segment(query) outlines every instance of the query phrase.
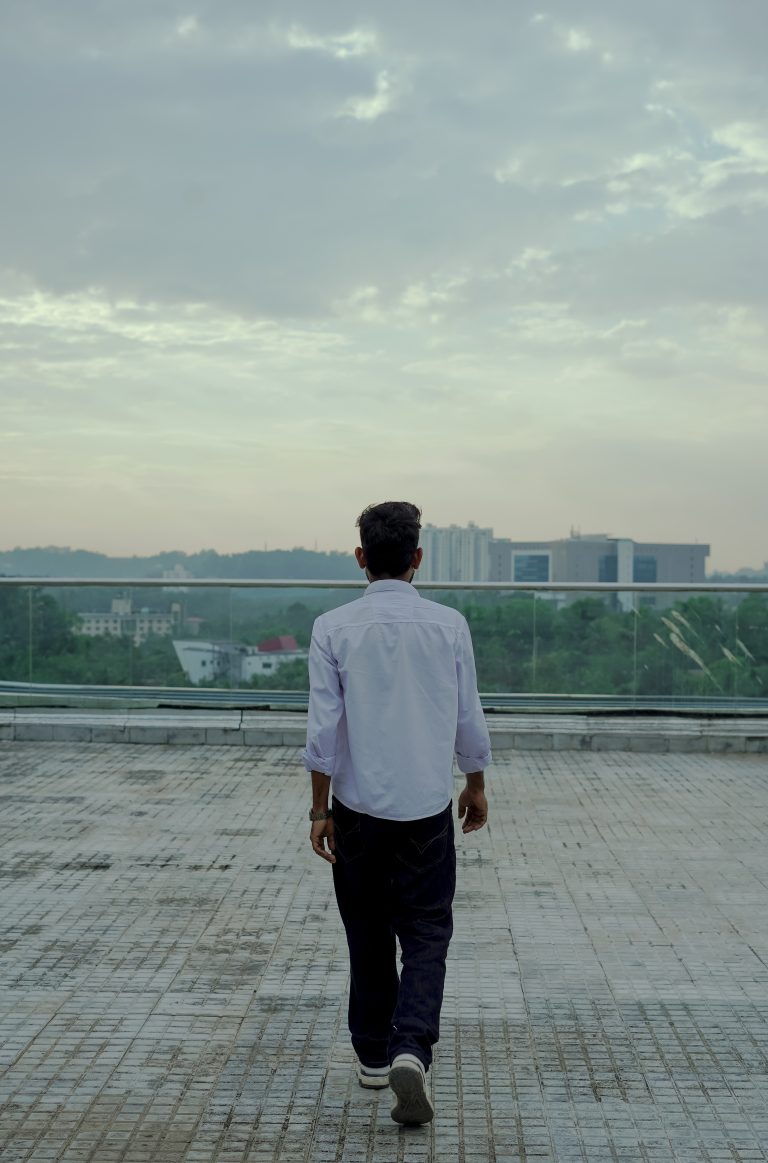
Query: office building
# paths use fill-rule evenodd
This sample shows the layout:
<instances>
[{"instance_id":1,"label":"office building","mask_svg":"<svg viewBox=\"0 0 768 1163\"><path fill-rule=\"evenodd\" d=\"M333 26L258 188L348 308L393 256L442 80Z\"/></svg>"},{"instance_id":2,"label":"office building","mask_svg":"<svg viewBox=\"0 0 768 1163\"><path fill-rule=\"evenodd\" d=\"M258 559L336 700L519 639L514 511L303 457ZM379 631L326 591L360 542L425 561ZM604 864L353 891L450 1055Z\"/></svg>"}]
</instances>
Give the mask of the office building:
<instances>
[{"instance_id":1,"label":"office building","mask_svg":"<svg viewBox=\"0 0 768 1163\"><path fill-rule=\"evenodd\" d=\"M418 574L418 582L423 585L431 581L448 582L488 582L490 575L490 550L493 538L493 530L489 528L480 528L471 521L467 527L452 525L448 527L424 526L421 531L420 544L424 551L424 560Z\"/></svg>"},{"instance_id":2,"label":"office building","mask_svg":"<svg viewBox=\"0 0 768 1163\"><path fill-rule=\"evenodd\" d=\"M497 539L492 543L490 551L490 580L522 582L626 583L661 582L697 583L705 581L705 568L710 549L709 545L694 543L640 543L628 538L611 537L606 534L574 534L560 540L519 542L508 539ZM648 595L640 600L662 606L674 600L674 595ZM618 604L626 609L632 605L632 594L619 594Z\"/></svg>"}]
</instances>

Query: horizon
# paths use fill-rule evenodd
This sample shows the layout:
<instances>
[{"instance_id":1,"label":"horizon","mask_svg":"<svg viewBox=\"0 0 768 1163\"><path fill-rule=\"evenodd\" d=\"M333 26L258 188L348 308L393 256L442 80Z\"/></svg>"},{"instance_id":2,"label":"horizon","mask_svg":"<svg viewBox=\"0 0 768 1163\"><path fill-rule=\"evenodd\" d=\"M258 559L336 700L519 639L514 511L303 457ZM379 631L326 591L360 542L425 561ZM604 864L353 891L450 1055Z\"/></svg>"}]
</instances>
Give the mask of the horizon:
<instances>
[{"instance_id":1,"label":"horizon","mask_svg":"<svg viewBox=\"0 0 768 1163\"><path fill-rule=\"evenodd\" d=\"M0 557L18 552L89 553L114 559L143 558L178 555L192 557L205 553L214 553L219 557L235 556L251 553L291 552L295 551L324 554L338 554L353 557L354 546L347 549L304 545L254 545L245 548L217 549L211 546L202 546L196 549L186 549L177 547L156 549L144 551L113 551L76 546L51 545L39 545L15 546L11 548L0 548ZM759 562L742 562L734 566L716 564L710 542L692 540L673 542L680 544L710 544L710 551L706 565L707 573L735 573L744 570L761 571L768 563L768 557ZM494 540L541 541L568 539L539 537L527 538L498 535L494 532ZM657 539L629 538L636 543L669 544ZM610 540L618 536L611 533L599 534L578 534L587 541L591 536L605 536Z\"/></svg>"}]
</instances>

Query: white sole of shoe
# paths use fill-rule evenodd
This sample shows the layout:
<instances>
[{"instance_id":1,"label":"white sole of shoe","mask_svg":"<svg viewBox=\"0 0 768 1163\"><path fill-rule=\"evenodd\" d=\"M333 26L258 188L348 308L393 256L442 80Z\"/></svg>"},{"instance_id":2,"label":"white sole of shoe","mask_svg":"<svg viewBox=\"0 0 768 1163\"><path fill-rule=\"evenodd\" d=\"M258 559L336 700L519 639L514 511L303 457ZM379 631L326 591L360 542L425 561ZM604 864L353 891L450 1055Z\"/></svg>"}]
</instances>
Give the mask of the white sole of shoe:
<instances>
[{"instance_id":1,"label":"white sole of shoe","mask_svg":"<svg viewBox=\"0 0 768 1163\"><path fill-rule=\"evenodd\" d=\"M431 1121L434 1117L434 1108L426 1092L426 1085L424 1077L418 1068L407 1066L395 1066L390 1070L389 1084L396 1097L396 1101L392 1108L391 1115L393 1120L403 1125L420 1125Z\"/></svg>"},{"instance_id":2,"label":"white sole of shoe","mask_svg":"<svg viewBox=\"0 0 768 1163\"><path fill-rule=\"evenodd\" d=\"M389 1085L389 1076L370 1076L358 1070L357 1075L358 1081L360 1086L366 1089L386 1089Z\"/></svg>"}]
</instances>

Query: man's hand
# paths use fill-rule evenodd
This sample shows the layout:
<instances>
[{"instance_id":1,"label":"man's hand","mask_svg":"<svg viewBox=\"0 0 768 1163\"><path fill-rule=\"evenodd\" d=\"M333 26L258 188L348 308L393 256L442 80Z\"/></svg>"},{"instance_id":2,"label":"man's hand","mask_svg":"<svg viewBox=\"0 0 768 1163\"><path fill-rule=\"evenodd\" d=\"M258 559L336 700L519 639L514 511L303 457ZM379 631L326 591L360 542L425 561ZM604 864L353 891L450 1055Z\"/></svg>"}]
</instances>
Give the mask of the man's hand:
<instances>
[{"instance_id":1,"label":"man's hand","mask_svg":"<svg viewBox=\"0 0 768 1163\"><path fill-rule=\"evenodd\" d=\"M334 826L333 818L325 820L319 820L311 823L310 838L313 850L316 854L332 864L336 862L335 849Z\"/></svg>"},{"instance_id":2,"label":"man's hand","mask_svg":"<svg viewBox=\"0 0 768 1163\"><path fill-rule=\"evenodd\" d=\"M458 818L463 821L462 830L464 834L481 829L487 822L488 808L486 796L482 788L467 786L460 794L458 802Z\"/></svg>"}]
</instances>

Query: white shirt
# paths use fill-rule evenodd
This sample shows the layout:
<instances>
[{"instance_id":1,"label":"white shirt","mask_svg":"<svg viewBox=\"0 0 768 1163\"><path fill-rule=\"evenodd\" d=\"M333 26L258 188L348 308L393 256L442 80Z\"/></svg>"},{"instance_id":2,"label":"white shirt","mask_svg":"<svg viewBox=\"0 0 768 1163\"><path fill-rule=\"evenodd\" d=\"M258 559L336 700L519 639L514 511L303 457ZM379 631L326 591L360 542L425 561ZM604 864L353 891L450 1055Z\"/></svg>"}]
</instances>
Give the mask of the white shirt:
<instances>
[{"instance_id":1,"label":"white shirt","mask_svg":"<svg viewBox=\"0 0 768 1163\"><path fill-rule=\"evenodd\" d=\"M310 694L305 767L331 776L333 793L349 808L379 818L401 820L421 819L443 811L453 796L453 753L462 772L483 771L491 760L489 733L478 695L472 643L466 620L458 611L422 598L411 584L397 579L371 582L362 598L321 615L315 620L309 654Z\"/></svg>"}]
</instances>

